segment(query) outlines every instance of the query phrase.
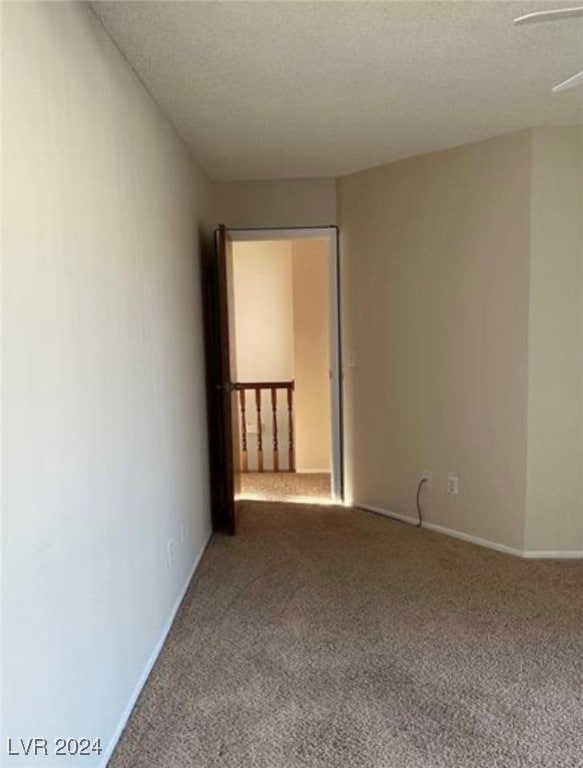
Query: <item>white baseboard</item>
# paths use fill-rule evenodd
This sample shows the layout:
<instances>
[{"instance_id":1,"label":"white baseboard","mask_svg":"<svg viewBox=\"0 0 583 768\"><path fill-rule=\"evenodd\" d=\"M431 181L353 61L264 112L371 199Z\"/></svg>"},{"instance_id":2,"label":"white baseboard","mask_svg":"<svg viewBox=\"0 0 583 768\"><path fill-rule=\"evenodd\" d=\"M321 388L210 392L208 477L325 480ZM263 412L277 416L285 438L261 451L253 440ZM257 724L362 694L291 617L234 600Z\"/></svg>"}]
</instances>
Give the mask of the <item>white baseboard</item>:
<instances>
[{"instance_id":1,"label":"white baseboard","mask_svg":"<svg viewBox=\"0 0 583 768\"><path fill-rule=\"evenodd\" d=\"M320 468L312 469L314 468L309 469L301 468L296 467L296 474L331 474L331 468Z\"/></svg>"},{"instance_id":2,"label":"white baseboard","mask_svg":"<svg viewBox=\"0 0 583 768\"><path fill-rule=\"evenodd\" d=\"M498 551L527 559L583 559L583 551L549 551L523 550L495 542L429 522L423 522L423 528L443 534L465 541ZM383 508L371 505L354 503L352 506L368 511L383 515L413 525L417 525L418 520L413 517L399 514Z\"/></svg>"},{"instance_id":3,"label":"white baseboard","mask_svg":"<svg viewBox=\"0 0 583 768\"><path fill-rule=\"evenodd\" d=\"M107 768L108 763L127 724L139 696L163 647L183 600L212 536L212 529L194 562L187 578L174 604L148 661L140 676L120 719L119 723L107 747L104 751L104 756L100 764L100 768Z\"/></svg>"},{"instance_id":4,"label":"white baseboard","mask_svg":"<svg viewBox=\"0 0 583 768\"><path fill-rule=\"evenodd\" d=\"M423 528L447 535L465 541L508 554L520 557L523 557L523 551L503 544L482 538L432 523L424 523Z\"/></svg>"},{"instance_id":5,"label":"white baseboard","mask_svg":"<svg viewBox=\"0 0 583 768\"><path fill-rule=\"evenodd\" d=\"M567 551L563 550L555 551L525 550L522 556L527 559L583 559L583 551Z\"/></svg>"},{"instance_id":6,"label":"white baseboard","mask_svg":"<svg viewBox=\"0 0 583 768\"><path fill-rule=\"evenodd\" d=\"M417 525L418 520L412 517L392 512L383 508L366 504L361 504L354 502L351 506L385 516L413 525Z\"/></svg>"}]
</instances>

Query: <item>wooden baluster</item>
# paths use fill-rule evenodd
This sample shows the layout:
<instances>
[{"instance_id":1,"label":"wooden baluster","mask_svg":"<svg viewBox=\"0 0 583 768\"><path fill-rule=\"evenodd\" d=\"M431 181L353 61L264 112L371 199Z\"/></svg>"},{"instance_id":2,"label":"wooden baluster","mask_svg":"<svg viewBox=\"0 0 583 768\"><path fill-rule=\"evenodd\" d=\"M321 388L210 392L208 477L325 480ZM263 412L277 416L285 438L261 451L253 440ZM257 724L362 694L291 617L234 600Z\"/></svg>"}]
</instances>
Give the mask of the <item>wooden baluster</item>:
<instances>
[{"instance_id":1,"label":"wooden baluster","mask_svg":"<svg viewBox=\"0 0 583 768\"><path fill-rule=\"evenodd\" d=\"M294 438L293 415L293 390L290 386L287 391L287 404L288 408L289 430L288 458L289 464L289 472L295 472L295 459Z\"/></svg>"},{"instance_id":2,"label":"wooden baluster","mask_svg":"<svg viewBox=\"0 0 583 768\"><path fill-rule=\"evenodd\" d=\"M241 419L241 432L242 454L242 472L248 472L248 456L247 437L246 414L246 394L244 388L239 391Z\"/></svg>"},{"instance_id":3,"label":"wooden baluster","mask_svg":"<svg viewBox=\"0 0 583 768\"><path fill-rule=\"evenodd\" d=\"M256 386L255 392L256 400L257 422L257 430L258 436L257 441L258 455L257 459L258 463L258 472L264 472L263 456L262 433L261 408L261 389Z\"/></svg>"},{"instance_id":4,"label":"wooden baluster","mask_svg":"<svg viewBox=\"0 0 583 768\"><path fill-rule=\"evenodd\" d=\"M279 470L278 440L277 410L277 390L274 386L271 390L272 418L273 428L273 470L278 473Z\"/></svg>"}]
</instances>

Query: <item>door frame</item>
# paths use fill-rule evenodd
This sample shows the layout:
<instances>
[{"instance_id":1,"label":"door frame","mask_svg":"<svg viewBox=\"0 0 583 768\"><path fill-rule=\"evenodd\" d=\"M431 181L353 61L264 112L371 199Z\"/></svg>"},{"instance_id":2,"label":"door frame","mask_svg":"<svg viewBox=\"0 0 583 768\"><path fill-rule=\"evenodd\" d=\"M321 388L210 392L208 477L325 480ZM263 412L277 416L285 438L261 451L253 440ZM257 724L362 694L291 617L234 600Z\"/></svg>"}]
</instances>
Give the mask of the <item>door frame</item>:
<instances>
[{"instance_id":1,"label":"door frame","mask_svg":"<svg viewBox=\"0 0 583 768\"><path fill-rule=\"evenodd\" d=\"M330 359L329 363L330 379L331 437L331 490L332 502L344 504L344 473L343 376L342 357L341 280L338 226L319 226L312 227L250 228L227 228L232 242L241 242L275 240L290 240L324 238L328 239L329 281Z\"/></svg>"}]
</instances>

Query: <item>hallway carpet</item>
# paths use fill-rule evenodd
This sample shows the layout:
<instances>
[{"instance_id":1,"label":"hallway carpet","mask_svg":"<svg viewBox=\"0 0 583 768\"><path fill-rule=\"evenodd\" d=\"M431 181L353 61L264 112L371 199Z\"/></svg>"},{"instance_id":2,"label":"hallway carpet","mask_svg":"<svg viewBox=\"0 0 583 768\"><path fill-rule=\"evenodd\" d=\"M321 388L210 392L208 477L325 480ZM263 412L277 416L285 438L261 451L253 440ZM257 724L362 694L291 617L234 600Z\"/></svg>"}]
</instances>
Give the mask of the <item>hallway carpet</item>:
<instances>
[{"instance_id":1,"label":"hallway carpet","mask_svg":"<svg viewBox=\"0 0 583 768\"><path fill-rule=\"evenodd\" d=\"M307 766L321 768L580 768L583 763L583 561L525 561L355 509L248 503L240 507L240 534L234 538L217 534L211 541L166 644L111 761L112 768L290 768Z\"/></svg>"},{"instance_id":2,"label":"hallway carpet","mask_svg":"<svg viewBox=\"0 0 583 768\"><path fill-rule=\"evenodd\" d=\"M322 473L265 473L254 472L241 474L241 485L240 498L245 500L266 501L287 501L297 503L323 504L330 503L331 489L331 481L330 474Z\"/></svg>"}]
</instances>

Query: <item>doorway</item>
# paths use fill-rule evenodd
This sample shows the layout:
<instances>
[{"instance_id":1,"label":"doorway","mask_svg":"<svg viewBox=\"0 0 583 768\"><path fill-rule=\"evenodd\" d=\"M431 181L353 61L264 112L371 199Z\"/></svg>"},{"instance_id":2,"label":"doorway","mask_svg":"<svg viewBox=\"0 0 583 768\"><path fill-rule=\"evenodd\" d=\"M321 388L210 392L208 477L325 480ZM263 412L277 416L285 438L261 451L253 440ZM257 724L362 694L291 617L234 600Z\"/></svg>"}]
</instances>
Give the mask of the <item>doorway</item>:
<instances>
[{"instance_id":1,"label":"doorway","mask_svg":"<svg viewBox=\"0 0 583 768\"><path fill-rule=\"evenodd\" d=\"M343 496L342 463L342 426L340 372L337 229L327 228L305 229L230 230L232 269L231 307L232 325L231 343L235 350L237 380L233 382L237 395L237 413L239 444L235 449L241 473L237 497L243 499L325 504L341 502Z\"/></svg>"}]
</instances>

